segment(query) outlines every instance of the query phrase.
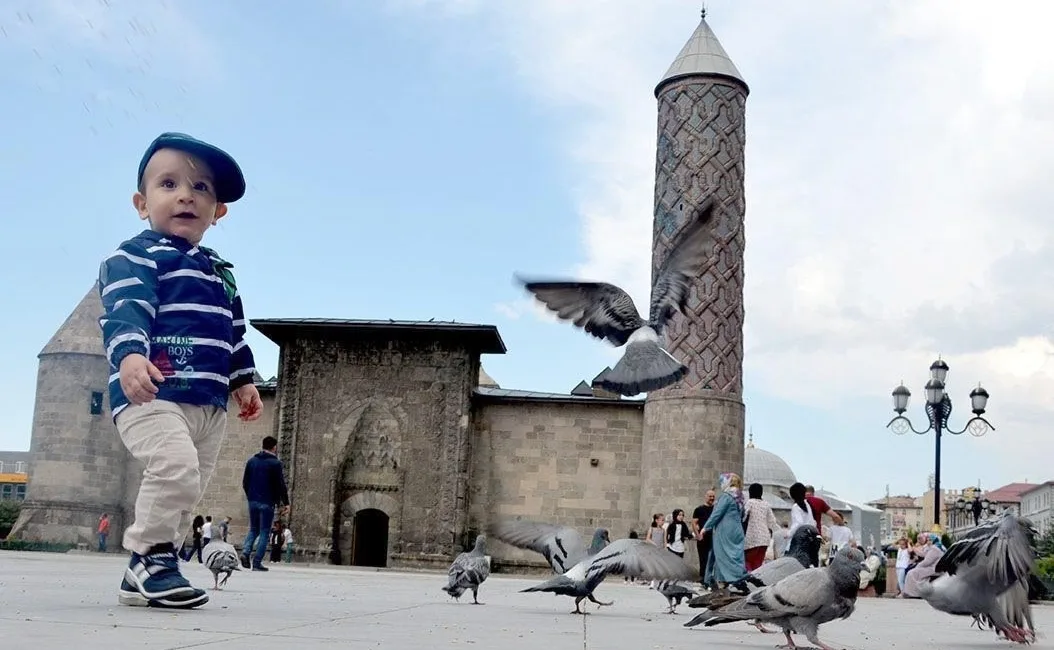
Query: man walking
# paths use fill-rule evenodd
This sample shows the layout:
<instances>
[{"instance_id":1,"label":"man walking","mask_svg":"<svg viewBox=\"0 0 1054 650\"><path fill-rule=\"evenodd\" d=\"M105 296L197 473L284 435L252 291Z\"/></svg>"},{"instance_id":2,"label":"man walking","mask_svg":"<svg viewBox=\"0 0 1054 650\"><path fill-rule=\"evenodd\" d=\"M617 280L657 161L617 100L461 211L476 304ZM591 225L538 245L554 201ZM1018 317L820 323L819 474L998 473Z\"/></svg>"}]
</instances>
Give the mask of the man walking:
<instances>
[{"instance_id":1,"label":"man walking","mask_svg":"<svg viewBox=\"0 0 1054 650\"><path fill-rule=\"evenodd\" d=\"M262 449L247 461L243 476L243 488L248 502L249 518L249 530L242 547L241 563L244 568L250 568L250 558L252 571L268 571L262 561L267 548L268 536L273 525L276 503L282 507L282 514L288 512L289 501L282 463L277 456L277 439L272 436L266 436L262 442Z\"/></svg>"},{"instance_id":2,"label":"man walking","mask_svg":"<svg viewBox=\"0 0 1054 650\"><path fill-rule=\"evenodd\" d=\"M706 492L704 504L695 508L692 517L692 532L696 539L699 558L700 578L701 583L706 587L706 570L712 546L712 534L702 530L713 511L716 495L715 490L711 489Z\"/></svg>"},{"instance_id":3,"label":"man walking","mask_svg":"<svg viewBox=\"0 0 1054 650\"><path fill-rule=\"evenodd\" d=\"M107 540L110 527L110 522L108 513L103 513L100 517L97 530L98 540L98 552L103 553L107 552Z\"/></svg>"}]
</instances>

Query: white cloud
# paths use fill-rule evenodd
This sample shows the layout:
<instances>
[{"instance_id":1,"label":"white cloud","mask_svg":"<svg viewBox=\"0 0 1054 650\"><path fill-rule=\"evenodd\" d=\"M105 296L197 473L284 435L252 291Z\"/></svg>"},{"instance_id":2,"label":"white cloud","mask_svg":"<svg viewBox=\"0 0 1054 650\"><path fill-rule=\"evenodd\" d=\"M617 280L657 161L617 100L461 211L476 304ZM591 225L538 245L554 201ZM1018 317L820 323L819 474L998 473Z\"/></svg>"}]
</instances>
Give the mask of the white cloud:
<instances>
[{"instance_id":1,"label":"white cloud","mask_svg":"<svg viewBox=\"0 0 1054 650\"><path fill-rule=\"evenodd\" d=\"M980 378L992 394L992 416L1002 435L984 438L1004 467L1043 475L1052 446L1045 428L1054 412L1054 367L1047 363L1054 350L1049 330L1054 314L1050 205L1054 205L1054 187L1047 180L1054 158L1054 52L1044 45L1054 6L1043 2L1021 2L997 11L979 0L936 0L896 3L778 3L739 0L711 3L709 21L751 86L747 122L746 373L755 391L829 410L843 398L883 399L904 375L919 401L928 364L941 352L952 366L951 390L962 418L969 390ZM575 273L621 284L643 305L648 295L655 153L656 107L651 91L696 24L697 13L674 1L637 2L543 0L470 5L494 20L514 70L528 90L569 121L566 153L576 164L575 187L586 257Z\"/></svg>"}]
</instances>

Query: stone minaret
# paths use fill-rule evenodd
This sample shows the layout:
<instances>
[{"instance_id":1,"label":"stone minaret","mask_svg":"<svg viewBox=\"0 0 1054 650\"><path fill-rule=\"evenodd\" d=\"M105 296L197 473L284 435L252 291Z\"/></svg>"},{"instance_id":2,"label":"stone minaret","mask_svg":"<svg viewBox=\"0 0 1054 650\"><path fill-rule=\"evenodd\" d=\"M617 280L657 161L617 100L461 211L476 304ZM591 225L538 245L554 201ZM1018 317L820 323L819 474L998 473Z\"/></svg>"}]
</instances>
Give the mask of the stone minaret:
<instances>
[{"instance_id":1,"label":"stone minaret","mask_svg":"<svg viewBox=\"0 0 1054 650\"><path fill-rule=\"evenodd\" d=\"M103 512L109 512L111 523L108 547L119 550L123 525L121 504L127 454L112 424L107 393L109 367L102 345L102 335L98 322L103 310L98 288L94 285L39 354L39 361L27 493L20 516L10 534L10 539L41 540L53 542L86 543L94 549L97 521Z\"/></svg>"},{"instance_id":2,"label":"stone minaret","mask_svg":"<svg viewBox=\"0 0 1054 650\"><path fill-rule=\"evenodd\" d=\"M717 487L718 474L731 470L742 475L744 454L744 404L742 400L744 244L744 174L745 106L749 88L705 20L705 9L703 18L654 91L659 104L652 264L653 272L662 263L694 205L713 194L719 205L715 230L716 240L706 265L692 287L685 316L676 315L664 334L666 348L690 368L683 381L647 396L644 414L641 520L650 521L651 512L669 512L676 507L684 508L688 518L708 487Z\"/></svg>"}]
</instances>

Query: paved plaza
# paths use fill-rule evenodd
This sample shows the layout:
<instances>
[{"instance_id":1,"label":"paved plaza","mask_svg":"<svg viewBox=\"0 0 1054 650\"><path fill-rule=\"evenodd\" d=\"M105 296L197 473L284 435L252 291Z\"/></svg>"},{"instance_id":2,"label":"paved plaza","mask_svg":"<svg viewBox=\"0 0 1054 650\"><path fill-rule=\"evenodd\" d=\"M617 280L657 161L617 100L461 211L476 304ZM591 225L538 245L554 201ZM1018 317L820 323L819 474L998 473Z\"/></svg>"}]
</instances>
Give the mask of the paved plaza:
<instances>
[{"instance_id":1,"label":"paved plaza","mask_svg":"<svg viewBox=\"0 0 1054 650\"><path fill-rule=\"evenodd\" d=\"M699 648L772 649L783 635L761 634L743 622L711 629L685 629L680 626L697 611L682 606L674 616L663 613L665 601L656 592L611 576L596 592L601 600L614 600L616 605L599 610L591 603L586 617L568 615L574 603L566 597L516 591L537 582L532 578L493 575L481 588L482 607L471 605L471 594L456 604L441 591L445 575L301 565L277 565L268 573L235 572L224 591L210 593L211 601L199 610L178 612L117 606L116 592L126 560L119 555L0 552L0 636L4 650L67 648L84 650L208 648L217 650L364 649L485 648L554 650ZM920 601L862 598L852 619L823 626L820 638L833 646L856 650L903 648L1009 648L1011 644L970 626L970 620L942 615ZM1044 632L1054 628L1054 607L1034 607L1040 637L1035 647L1054 647ZM199 586L212 586L211 573L195 562L187 565L186 574Z\"/></svg>"}]
</instances>

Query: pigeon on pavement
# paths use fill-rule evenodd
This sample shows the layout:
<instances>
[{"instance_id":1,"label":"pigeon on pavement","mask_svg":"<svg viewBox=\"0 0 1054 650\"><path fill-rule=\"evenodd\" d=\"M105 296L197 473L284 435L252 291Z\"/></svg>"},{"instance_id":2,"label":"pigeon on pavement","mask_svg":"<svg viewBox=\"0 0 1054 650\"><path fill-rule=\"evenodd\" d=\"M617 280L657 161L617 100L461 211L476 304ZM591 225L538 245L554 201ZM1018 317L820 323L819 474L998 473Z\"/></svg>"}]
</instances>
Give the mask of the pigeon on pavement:
<instances>
[{"instance_id":1,"label":"pigeon on pavement","mask_svg":"<svg viewBox=\"0 0 1054 650\"><path fill-rule=\"evenodd\" d=\"M459 554L450 566L448 573L448 584L442 589L457 601L468 588L473 592L473 604L483 604L478 601L478 589L490 574L490 564L489 559L486 555L486 536L481 534L477 536L473 549Z\"/></svg>"},{"instance_id":2,"label":"pigeon on pavement","mask_svg":"<svg viewBox=\"0 0 1054 650\"><path fill-rule=\"evenodd\" d=\"M614 603L598 601L592 594L609 573L661 580L679 580L692 578L692 571L680 557L639 539L620 539L610 543L608 531L602 527L595 530L590 547L586 551L578 532L571 528L530 521L503 521L493 529L494 536L508 544L541 553L559 575L521 592L548 592L575 598L575 609L571 614L587 614L579 608L585 598L601 606L608 606Z\"/></svg>"},{"instance_id":3,"label":"pigeon on pavement","mask_svg":"<svg viewBox=\"0 0 1054 650\"><path fill-rule=\"evenodd\" d=\"M803 634L813 644L822 650L834 650L818 638L818 626L831 621L848 618L854 612L858 591L859 575L865 556L859 549L848 546L841 549L827 567L806 569L796 572L773 585L764 587L737 601L712 611L703 623L707 627L730 622L753 619L772 622L782 628L787 640L786 648L792 649L800 647L793 642L792 633Z\"/></svg>"},{"instance_id":4,"label":"pigeon on pavement","mask_svg":"<svg viewBox=\"0 0 1054 650\"><path fill-rule=\"evenodd\" d=\"M816 527L811 525L798 526L792 535L787 553L777 559L767 563L749 573L745 581L748 591L752 593L760 588L773 585L790 575L811 567L811 550L818 550L822 543L822 538ZM717 591L698 596L689 601L689 607L716 609L747 597L725 591ZM705 612L686 623L684 627L694 627L709 617ZM770 632L760 620L754 622L755 628L764 633Z\"/></svg>"},{"instance_id":5,"label":"pigeon on pavement","mask_svg":"<svg viewBox=\"0 0 1054 650\"><path fill-rule=\"evenodd\" d=\"M598 380L602 388L627 396L660 389L676 382L686 375L688 368L662 347L660 342L663 330L675 312L683 313L688 301L690 285L699 275L702 265L713 251L713 220L715 201L711 196L696 208L662 265L654 275L648 321L643 319L630 296L621 288L610 283L516 278L523 287L562 320L571 322L594 337L606 340L617 347L626 346L623 356L613 368Z\"/></svg>"},{"instance_id":6,"label":"pigeon on pavement","mask_svg":"<svg viewBox=\"0 0 1054 650\"><path fill-rule=\"evenodd\" d=\"M214 590L218 590L224 586L233 572L241 570L237 551L232 545L219 539L212 539L202 550L203 564L214 574ZM221 573L225 574L222 582L218 581Z\"/></svg>"},{"instance_id":7,"label":"pigeon on pavement","mask_svg":"<svg viewBox=\"0 0 1054 650\"><path fill-rule=\"evenodd\" d=\"M935 609L954 615L973 616L975 620L987 623L1009 640L1024 644L1035 640L1028 593L1036 559L1035 540L1038 533L1030 520L1006 513L996 521L976 527L950 546L935 566L935 575L919 585L919 594Z\"/></svg>"},{"instance_id":8,"label":"pigeon on pavement","mask_svg":"<svg viewBox=\"0 0 1054 650\"><path fill-rule=\"evenodd\" d=\"M691 588L684 585L677 581L663 580L656 585L656 590L667 599L669 605L668 614L676 614L675 608L685 600L690 598L697 597L697 592Z\"/></svg>"}]
</instances>

